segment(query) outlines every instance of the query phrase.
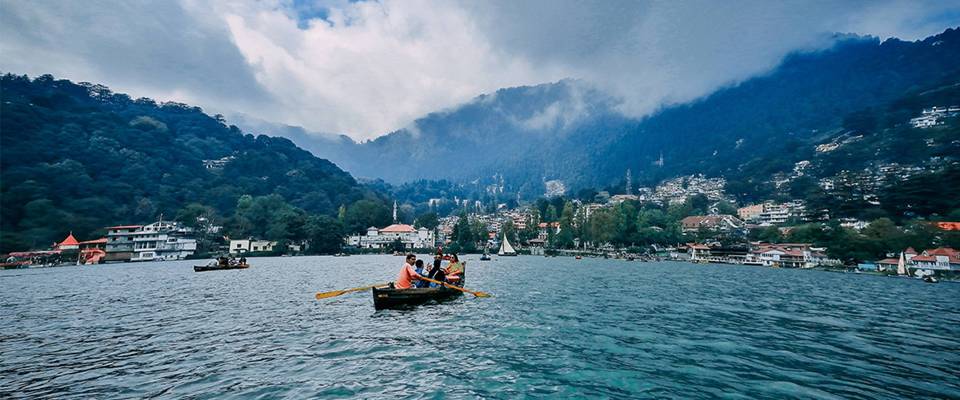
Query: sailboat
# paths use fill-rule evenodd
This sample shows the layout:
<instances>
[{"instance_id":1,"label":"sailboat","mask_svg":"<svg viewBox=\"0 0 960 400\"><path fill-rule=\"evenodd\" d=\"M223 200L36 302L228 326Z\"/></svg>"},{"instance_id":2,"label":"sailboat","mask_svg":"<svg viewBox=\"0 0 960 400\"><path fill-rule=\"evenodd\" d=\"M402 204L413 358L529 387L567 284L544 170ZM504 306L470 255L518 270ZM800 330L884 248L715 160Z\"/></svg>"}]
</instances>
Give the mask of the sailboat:
<instances>
[{"instance_id":1,"label":"sailboat","mask_svg":"<svg viewBox=\"0 0 960 400\"><path fill-rule=\"evenodd\" d=\"M905 257L903 252L901 252L897 268L897 274L903 276L905 276L909 274L908 269L907 271Z\"/></svg>"},{"instance_id":2,"label":"sailboat","mask_svg":"<svg viewBox=\"0 0 960 400\"><path fill-rule=\"evenodd\" d=\"M506 236L504 235L502 243L498 253L499 256L516 256L517 254L513 247L510 244Z\"/></svg>"}]
</instances>

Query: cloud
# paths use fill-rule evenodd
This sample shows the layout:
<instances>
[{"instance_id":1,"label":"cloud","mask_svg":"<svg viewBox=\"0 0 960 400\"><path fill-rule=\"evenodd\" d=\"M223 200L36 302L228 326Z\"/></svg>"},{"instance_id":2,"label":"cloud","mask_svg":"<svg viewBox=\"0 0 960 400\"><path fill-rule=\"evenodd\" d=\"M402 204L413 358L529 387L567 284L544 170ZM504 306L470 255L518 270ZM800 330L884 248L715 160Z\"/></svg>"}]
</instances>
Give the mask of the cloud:
<instances>
[{"instance_id":1,"label":"cloud","mask_svg":"<svg viewBox=\"0 0 960 400\"><path fill-rule=\"evenodd\" d=\"M837 1L697 1L669 2L533 0L521 1L321 1L279 0L244 3L208 1L150 2L63 1L19 2L0 0L0 69L16 73L50 73L70 79L102 83L129 94L196 104L211 112L248 114L263 119L325 132L345 133L356 139L369 139L406 126L429 112L449 108L504 87L539 84L572 77L620 99L619 111L634 117L644 116L667 104L684 103L773 68L788 52L828 47L833 31L917 39L960 23L960 6L957 2ZM536 126L567 123L578 108L557 103L527 122Z\"/></svg>"},{"instance_id":2,"label":"cloud","mask_svg":"<svg viewBox=\"0 0 960 400\"><path fill-rule=\"evenodd\" d=\"M49 73L61 78L106 84L116 91L127 92L135 97L147 96L163 100L183 101L211 109L252 108L270 104L272 95L260 86L222 24L193 13L203 11L184 3L162 2L118 2L96 1L28 2L2 1L0 16L0 69L8 72L35 75Z\"/></svg>"}]
</instances>

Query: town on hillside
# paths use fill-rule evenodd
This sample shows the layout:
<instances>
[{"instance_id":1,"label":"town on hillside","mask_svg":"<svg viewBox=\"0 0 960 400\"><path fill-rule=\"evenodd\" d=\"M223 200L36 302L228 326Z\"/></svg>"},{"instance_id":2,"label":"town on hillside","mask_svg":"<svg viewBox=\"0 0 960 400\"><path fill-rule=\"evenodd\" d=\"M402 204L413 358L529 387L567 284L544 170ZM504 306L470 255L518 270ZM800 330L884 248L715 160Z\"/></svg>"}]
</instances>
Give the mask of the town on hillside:
<instances>
[{"instance_id":1,"label":"town on hillside","mask_svg":"<svg viewBox=\"0 0 960 400\"><path fill-rule=\"evenodd\" d=\"M497 253L505 242L522 254L545 256L565 255L638 260L673 260L700 263L724 263L789 268L828 268L880 273L926 273L955 277L960 269L960 254L954 249L960 234L960 221L916 221L904 230L885 218L870 221L847 218L829 219L829 210L811 210L803 200L769 201L738 206L725 191L725 180L694 175L667 180L655 187L632 189L628 182L621 195L598 191L590 201L554 197L511 208L502 203L489 212L480 201L455 200L460 207L443 218L430 210L406 222L397 202L393 203L392 224L330 236L336 246L322 245L339 253L368 253L433 252L436 247L459 253ZM4 268L179 260L227 254L237 256L318 254L310 249L318 244L308 239L295 241L261 237L231 237L222 227L200 217L190 223L163 220L162 214L156 222L144 225L120 225L104 227L104 236L80 241L71 233L48 248L14 252L5 256ZM429 199L428 209L438 208L447 199Z\"/></svg>"}]
</instances>

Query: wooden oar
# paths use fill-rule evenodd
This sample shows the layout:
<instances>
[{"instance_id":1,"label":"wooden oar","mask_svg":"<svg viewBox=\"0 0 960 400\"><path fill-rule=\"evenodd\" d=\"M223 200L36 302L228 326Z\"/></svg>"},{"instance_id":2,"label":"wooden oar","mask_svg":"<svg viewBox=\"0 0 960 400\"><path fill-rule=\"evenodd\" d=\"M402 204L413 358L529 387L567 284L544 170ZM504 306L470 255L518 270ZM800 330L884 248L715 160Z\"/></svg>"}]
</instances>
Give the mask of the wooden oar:
<instances>
[{"instance_id":1,"label":"wooden oar","mask_svg":"<svg viewBox=\"0 0 960 400\"><path fill-rule=\"evenodd\" d=\"M389 283L382 283L369 286L355 288L342 290L333 291L325 292L320 292L316 294L316 299L320 300L321 299L334 297L353 292L361 291L369 289L376 287L385 286L389 285Z\"/></svg>"},{"instance_id":2,"label":"wooden oar","mask_svg":"<svg viewBox=\"0 0 960 400\"><path fill-rule=\"evenodd\" d=\"M421 277L420 279L430 282L442 285L446 287L475 295L477 297L492 297L492 295L488 293L480 291L473 291L469 290L453 285L425 277Z\"/></svg>"}]
</instances>

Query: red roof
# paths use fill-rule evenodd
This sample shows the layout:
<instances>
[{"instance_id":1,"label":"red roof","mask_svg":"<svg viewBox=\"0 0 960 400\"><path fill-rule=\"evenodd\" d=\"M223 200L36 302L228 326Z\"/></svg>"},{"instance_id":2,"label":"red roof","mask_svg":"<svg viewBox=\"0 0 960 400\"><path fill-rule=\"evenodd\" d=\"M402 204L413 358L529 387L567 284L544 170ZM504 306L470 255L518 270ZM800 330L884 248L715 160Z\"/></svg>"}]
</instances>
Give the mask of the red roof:
<instances>
[{"instance_id":1,"label":"red roof","mask_svg":"<svg viewBox=\"0 0 960 400\"><path fill-rule=\"evenodd\" d=\"M120 226L115 226L105 227L104 229L110 230L121 229L135 229L143 227L140 225L122 225Z\"/></svg>"},{"instance_id":2,"label":"red roof","mask_svg":"<svg viewBox=\"0 0 960 400\"><path fill-rule=\"evenodd\" d=\"M889 258L878 261L877 260L877 264L892 264L894 265L899 263L899 259L895 258Z\"/></svg>"},{"instance_id":3,"label":"red roof","mask_svg":"<svg viewBox=\"0 0 960 400\"><path fill-rule=\"evenodd\" d=\"M78 245L79 243L72 234L72 231L63 241L57 244L57 246L74 245Z\"/></svg>"},{"instance_id":4,"label":"red roof","mask_svg":"<svg viewBox=\"0 0 960 400\"><path fill-rule=\"evenodd\" d=\"M380 232L387 233L401 233L414 232L416 231L413 226L405 224L394 224L381 229L380 228Z\"/></svg>"},{"instance_id":5,"label":"red roof","mask_svg":"<svg viewBox=\"0 0 960 400\"><path fill-rule=\"evenodd\" d=\"M928 256L918 255L911 258L911 261L915 262L918 261L923 261L936 262L936 257L934 256Z\"/></svg>"},{"instance_id":6,"label":"red roof","mask_svg":"<svg viewBox=\"0 0 960 400\"><path fill-rule=\"evenodd\" d=\"M101 239L90 240L77 243L79 244L101 244L106 243L108 242L107 238L99 238Z\"/></svg>"}]
</instances>

